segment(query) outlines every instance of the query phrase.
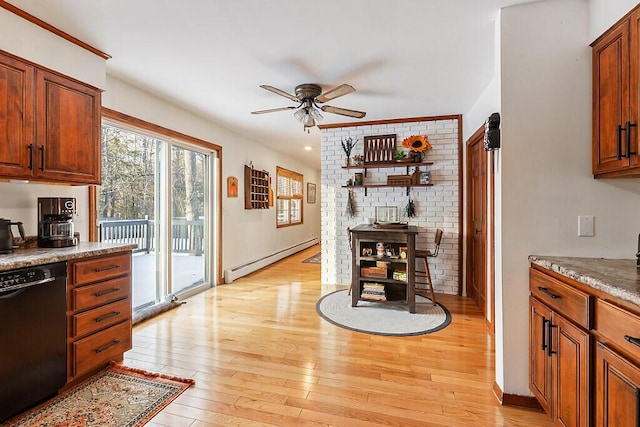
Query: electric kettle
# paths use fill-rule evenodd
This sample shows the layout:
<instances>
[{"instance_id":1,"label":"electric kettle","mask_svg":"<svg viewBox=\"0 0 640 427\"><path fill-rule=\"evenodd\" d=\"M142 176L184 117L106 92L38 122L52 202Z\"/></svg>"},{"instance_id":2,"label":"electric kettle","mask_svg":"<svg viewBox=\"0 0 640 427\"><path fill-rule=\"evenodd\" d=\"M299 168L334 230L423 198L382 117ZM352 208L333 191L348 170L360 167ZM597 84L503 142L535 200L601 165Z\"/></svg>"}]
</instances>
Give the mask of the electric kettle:
<instances>
[{"instance_id":1,"label":"electric kettle","mask_svg":"<svg viewBox=\"0 0 640 427\"><path fill-rule=\"evenodd\" d=\"M23 227L22 222L12 222L11 220L0 218L0 254L6 254L12 252L13 248L13 236L11 230L11 225L17 225L21 238L25 238L24 228Z\"/></svg>"}]
</instances>

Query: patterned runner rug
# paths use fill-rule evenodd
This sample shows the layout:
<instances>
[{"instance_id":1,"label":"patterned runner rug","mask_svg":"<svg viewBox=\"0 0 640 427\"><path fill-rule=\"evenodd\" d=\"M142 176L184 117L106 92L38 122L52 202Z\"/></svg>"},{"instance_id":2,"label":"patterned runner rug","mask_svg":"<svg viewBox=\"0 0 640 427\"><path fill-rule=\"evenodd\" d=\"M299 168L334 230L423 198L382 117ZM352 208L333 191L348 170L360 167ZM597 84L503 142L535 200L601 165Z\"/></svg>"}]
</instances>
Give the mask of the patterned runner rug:
<instances>
[{"instance_id":1,"label":"patterned runner rug","mask_svg":"<svg viewBox=\"0 0 640 427\"><path fill-rule=\"evenodd\" d=\"M410 314L404 301L377 302L371 301L359 301L356 308L351 306L351 297L346 290L339 290L323 296L316 304L316 311L322 318L335 325L347 329L375 335L402 336L421 335L431 333L445 328L451 321L451 315L445 307L438 303L434 306L429 298L416 295L416 313Z\"/></svg>"},{"instance_id":2,"label":"patterned runner rug","mask_svg":"<svg viewBox=\"0 0 640 427\"><path fill-rule=\"evenodd\" d=\"M28 426L51 427L70 426L95 427L137 427L145 424L186 389L195 384L194 380L167 376L127 367L112 362L111 366L82 383L33 409L1 425L24 427Z\"/></svg>"}]
</instances>

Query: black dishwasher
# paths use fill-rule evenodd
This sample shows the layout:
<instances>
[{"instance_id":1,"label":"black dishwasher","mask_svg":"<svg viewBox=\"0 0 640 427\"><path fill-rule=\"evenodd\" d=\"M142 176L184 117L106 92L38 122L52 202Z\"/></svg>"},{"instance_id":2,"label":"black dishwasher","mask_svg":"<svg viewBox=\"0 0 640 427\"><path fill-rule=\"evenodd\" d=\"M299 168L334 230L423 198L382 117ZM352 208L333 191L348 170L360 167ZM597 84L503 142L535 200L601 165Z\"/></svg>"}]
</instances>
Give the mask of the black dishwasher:
<instances>
[{"instance_id":1,"label":"black dishwasher","mask_svg":"<svg viewBox=\"0 0 640 427\"><path fill-rule=\"evenodd\" d=\"M0 272L0 422L38 402L54 394L65 385L67 360L66 353L66 311L67 307L66 276L66 263L63 262Z\"/></svg>"}]
</instances>

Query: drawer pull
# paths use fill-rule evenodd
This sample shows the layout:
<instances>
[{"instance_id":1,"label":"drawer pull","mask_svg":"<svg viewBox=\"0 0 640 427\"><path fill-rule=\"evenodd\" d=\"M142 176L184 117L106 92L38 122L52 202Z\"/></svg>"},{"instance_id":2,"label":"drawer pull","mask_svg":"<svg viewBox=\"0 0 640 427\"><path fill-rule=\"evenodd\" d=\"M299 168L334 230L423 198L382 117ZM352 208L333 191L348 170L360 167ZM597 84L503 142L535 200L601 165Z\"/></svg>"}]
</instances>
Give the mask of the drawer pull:
<instances>
[{"instance_id":1,"label":"drawer pull","mask_svg":"<svg viewBox=\"0 0 640 427\"><path fill-rule=\"evenodd\" d=\"M553 355L553 354L557 354L557 352L552 350L552 342L553 342L552 338L553 328L557 328L557 326L552 324L550 320L547 322L548 328L547 337L548 341L547 348L548 352L547 353L549 357Z\"/></svg>"},{"instance_id":2,"label":"drawer pull","mask_svg":"<svg viewBox=\"0 0 640 427\"><path fill-rule=\"evenodd\" d=\"M95 319L96 324L97 323L108 319L120 315L120 312L116 311L113 312L108 314L106 314Z\"/></svg>"},{"instance_id":3,"label":"drawer pull","mask_svg":"<svg viewBox=\"0 0 640 427\"><path fill-rule=\"evenodd\" d=\"M98 354L120 343L120 341L119 340L115 340L95 350L95 353Z\"/></svg>"},{"instance_id":4,"label":"drawer pull","mask_svg":"<svg viewBox=\"0 0 640 427\"><path fill-rule=\"evenodd\" d=\"M544 287L538 286L538 290L545 294L553 299L559 299L560 297L560 295L558 295L554 294Z\"/></svg>"},{"instance_id":5,"label":"drawer pull","mask_svg":"<svg viewBox=\"0 0 640 427\"><path fill-rule=\"evenodd\" d=\"M625 335L624 337L628 342L633 344L637 346L640 346L640 340L639 338L635 338L628 335Z\"/></svg>"},{"instance_id":6,"label":"drawer pull","mask_svg":"<svg viewBox=\"0 0 640 427\"><path fill-rule=\"evenodd\" d=\"M107 267L99 268L94 269L94 270L96 273L110 270L115 269L117 269L121 267L120 265L115 264Z\"/></svg>"},{"instance_id":7,"label":"drawer pull","mask_svg":"<svg viewBox=\"0 0 640 427\"><path fill-rule=\"evenodd\" d=\"M120 291L120 288L113 288L98 292L97 291L94 295L97 297L101 297L108 294Z\"/></svg>"}]
</instances>

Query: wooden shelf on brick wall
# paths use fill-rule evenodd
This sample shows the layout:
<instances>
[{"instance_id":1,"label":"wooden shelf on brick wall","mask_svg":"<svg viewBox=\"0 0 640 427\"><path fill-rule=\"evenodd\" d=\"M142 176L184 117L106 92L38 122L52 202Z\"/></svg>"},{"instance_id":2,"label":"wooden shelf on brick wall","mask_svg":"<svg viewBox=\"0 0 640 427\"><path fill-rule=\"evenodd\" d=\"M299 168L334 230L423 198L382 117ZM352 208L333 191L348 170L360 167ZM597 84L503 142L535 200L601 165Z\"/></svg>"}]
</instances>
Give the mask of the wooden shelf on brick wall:
<instances>
[{"instance_id":1,"label":"wooden shelf on brick wall","mask_svg":"<svg viewBox=\"0 0 640 427\"><path fill-rule=\"evenodd\" d=\"M269 209L269 173L266 171L261 171L245 165L244 181L245 203L245 209Z\"/></svg>"},{"instance_id":2,"label":"wooden shelf on brick wall","mask_svg":"<svg viewBox=\"0 0 640 427\"><path fill-rule=\"evenodd\" d=\"M389 162L367 163L356 165L342 166L343 169L359 169L365 171L365 178L367 174L367 169L390 168L406 167L406 173L409 174L410 167L428 166L433 164L435 162L429 161L427 162ZM381 183L377 184L346 185L341 186L344 188L352 188L356 189L361 188L365 188L365 197L367 194L367 188L374 188L397 187L406 188L406 194L409 195L410 187L426 187L433 186L433 183L421 184L417 183L405 184L398 184Z\"/></svg>"}]
</instances>

